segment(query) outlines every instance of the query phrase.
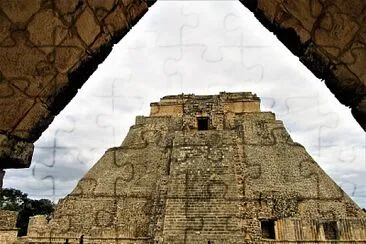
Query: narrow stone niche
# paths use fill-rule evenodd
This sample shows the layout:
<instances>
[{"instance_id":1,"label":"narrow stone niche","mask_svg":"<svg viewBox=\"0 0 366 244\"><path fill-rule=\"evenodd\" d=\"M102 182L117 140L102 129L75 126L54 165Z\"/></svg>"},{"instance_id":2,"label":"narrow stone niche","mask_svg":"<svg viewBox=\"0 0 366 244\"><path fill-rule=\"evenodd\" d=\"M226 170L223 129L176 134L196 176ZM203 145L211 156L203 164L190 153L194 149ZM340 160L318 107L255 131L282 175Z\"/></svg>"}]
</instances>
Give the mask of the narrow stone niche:
<instances>
[{"instance_id":1,"label":"narrow stone niche","mask_svg":"<svg viewBox=\"0 0 366 244\"><path fill-rule=\"evenodd\" d=\"M327 222L323 223L323 226L325 238L327 240L338 240L338 233L337 222L335 221L329 221L331 222Z\"/></svg>"},{"instance_id":2,"label":"narrow stone niche","mask_svg":"<svg viewBox=\"0 0 366 244\"><path fill-rule=\"evenodd\" d=\"M275 234L274 221L272 220L262 220L261 222L262 238L265 239L275 239Z\"/></svg>"},{"instance_id":3,"label":"narrow stone niche","mask_svg":"<svg viewBox=\"0 0 366 244\"><path fill-rule=\"evenodd\" d=\"M209 128L209 118L207 117L197 117L197 120L198 130L208 130Z\"/></svg>"}]
</instances>

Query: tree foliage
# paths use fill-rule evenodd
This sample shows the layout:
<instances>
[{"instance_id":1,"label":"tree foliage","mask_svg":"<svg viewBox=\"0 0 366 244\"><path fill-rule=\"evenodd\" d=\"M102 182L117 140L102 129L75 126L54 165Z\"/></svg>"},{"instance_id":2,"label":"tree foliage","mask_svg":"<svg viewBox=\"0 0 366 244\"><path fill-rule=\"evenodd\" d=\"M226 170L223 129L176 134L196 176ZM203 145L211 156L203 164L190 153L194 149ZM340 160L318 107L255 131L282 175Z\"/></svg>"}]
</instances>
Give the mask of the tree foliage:
<instances>
[{"instance_id":1,"label":"tree foliage","mask_svg":"<svg viewBox=\"0 0 366 244\"><path fill-rule=\"evenodd\" d=\"M19 190L14 189L10 188L11 189L5 188L0 193L0 208L3 210L20 211L21 207L28 198L27 195Z\"/></svg>"},{"instance_id":2,"label":"tree foliage","mask_svg":"<svg viewBox=\"0 0 366 244\"><path fill-rule=\"evenodd\" d=\"M0 196L0 210L6 210L17 211L18 213L17 221L16 225L19 229L18 236L26 235L29 221L29 217L36 215L45 215L50 216L53 211L54 211L55 205L54 203L47 199L33 200L35 199L29 199L27 194L22 192L19 190L11 188L6 188L1 191Z\"/></svg>"}]
</instances>

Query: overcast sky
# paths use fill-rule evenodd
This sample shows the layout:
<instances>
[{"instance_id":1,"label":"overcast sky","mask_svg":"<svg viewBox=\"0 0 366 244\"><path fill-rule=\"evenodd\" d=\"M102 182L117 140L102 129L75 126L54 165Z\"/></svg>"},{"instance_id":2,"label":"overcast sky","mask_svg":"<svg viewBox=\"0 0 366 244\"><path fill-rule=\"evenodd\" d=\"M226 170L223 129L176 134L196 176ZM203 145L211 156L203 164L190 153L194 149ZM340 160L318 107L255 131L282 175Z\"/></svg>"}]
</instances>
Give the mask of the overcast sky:
<instances>
[{"instance_id":1,"label":"overcast sky","mask_svg":"<svg viewBox=\"0 0 366 244\"><path fill-rule=\"evenodd\" d=\"M161 96L184 93L207 94L216 94L222 91L232 92L243 91L250 91L257 94L262 100L262 111L274 111L278 119L283 121L293 140L302 144L319 165L362 207L366 207L366 176L365 133L352 117L349 109L340 104L322 82L303 66L295 56L271 33L260 24L249 10L236 1L192 2L158 1L121 41L114 47L112 52L85 84L77 95L57 117L36 143L32 163L29 169L7 170L4 181L4 187L12 187L24 191L34 198L48 198L55 201L71 192L80 179L108 148L120 145L137 115L149 116L149 103L158 101Z\"/></svg>"}]
</instances>

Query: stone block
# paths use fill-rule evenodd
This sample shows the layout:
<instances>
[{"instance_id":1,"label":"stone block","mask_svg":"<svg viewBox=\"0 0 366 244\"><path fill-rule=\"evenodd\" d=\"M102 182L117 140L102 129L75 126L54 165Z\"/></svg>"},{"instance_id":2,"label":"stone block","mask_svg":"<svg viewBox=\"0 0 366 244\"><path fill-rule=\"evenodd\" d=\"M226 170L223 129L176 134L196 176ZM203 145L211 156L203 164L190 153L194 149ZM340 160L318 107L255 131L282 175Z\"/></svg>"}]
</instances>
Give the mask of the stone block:
<instances>
[{"instance_id":1,"label":"stone block","mask_svg":"<svg viewBox=\"0 0 366 244\"><path fill-rule=\"evenodd\" d=\"M146 2L139 0L135 1L133 1L133 3L128 6L127 9L130 19L129 21L130 25L133 25L147 12L148 8Z\"/></svg>"},{"instance_id":2,"label":"stone block","mask_svg":"<svg viewBox=\"0 0 366 244\"><path fill-rule=\"evenodd\" d=\"M324 15L321 16L319 20L319 26L314 29L314 41L316 45L337 48L342 51L346 46L353 39L360 27L359 27L358 23L353 20L347 15L340 12L334 7L329 7Z\"/></svg>"},{"instance_id":3,"label":"stone block","mask_svg":"<svg viewBox=\"0 0 366 244\"><path fill-rule=\"evenodd\" d=\"M110 42L111 38L112 38L110 34L109 35L109 31L106 26L102 26L103 28L102 32L98 35L97 39L93 42L93 44L89 46L88 51L89 52L93 53L97 53L101 50L100 48Z\"/></svg>"},{"instance_id":4,"label":"stone block","mask_svg":"<svg viewBox=\"0 0 366 244\"><path fill-rule=\"evenodd\" d=\"M0 55L2 58L1 66L0 67L0 71L4 77L9 78L9 81L14 83L21 91L30 96L33 97L37 96L42 90L45 85L49 80L49 76L45 75L40 68L40 63L48 61L45 54L36 48L32 48L27 42L27 32L16 32L12 34L12 38L16 40L16 45L11 47L0 47ZM28 55L23 55L26 53ZM20 83L17 81L21 81Z\"/></svg>"},{"instance_id":5,"label":"stone block","mask_svg":"<svg viewBox=\"0 0 366 244\"><path fill-rule=\"evenodd\" d=\"M339 78L338 82L327 80L325 81L326 85L330 88L339 100L347 105L352 105L352 106L356 104L365 96L366 92L366 88L364 84L359 80L355 74L348 69L347 65L339 64L334 67L333 70L335 76Z\"/></svg>"},{"instance_id":6,"label":"stone block","mask_svg":"<svg viewBox=\"0 0 366 244\"><path fill-rule=\"evenodd\" d=\"M1 96L0 103L0 114L2 115L2 119L0 121L0 131L4 132L10 132L14 128L30 109L33 105L34 101L23 93L7 82L3 80L0 84L0 92Z\"/></svg>"},{"instance_id":7,"label":"stone block","mask_svg":"<svg viewBox=\"0 0 366 244\"><path fill-rule=\"evenodd\" d=\"M22 1L24 0L3 0L5 1L0 1L0 7L4 13L8 16L13 23L19 22L23 22L24 23L28 21L31 16L32 16L39 10L42 0Z\"/></svg>"},{"instance_id":8,"label":"stone block","mask_svg":"<svg viewBox=\"0 0 366 244\"><path fill-rule=\"evenodd\" d=\"M49 111L45 105L39 102L36 102L29 111L22 119L11 133L13 135L26 140L31 141L36 140L40 136L43 131L43 129L46 125L50 124L54 117Z\"/></svg>"},{"instance_id":9,"label":"stone block","mask_svg":"<svg viewBox=\"0 0 366 244\"><path fill-rule=\"evenodd\" d=\"M43 104L44 103L50 110L52 106L52 105L55 101L56 96L66 87L69 83L67 75L66 75L62 73L58 73L48 84L39 96L39 98Z\"/></svg>"},{"instance_id":10,"label":"stone block","mask_svg":"<svg viewBox=\"0 0 366 244\"><path fill-rule=\"evenodd\" d=\"M94 15L93 11L89 8L87 6L79 16L75 24L77 31L81 38L85 43L88 46L93 43L97 36L100 32L100 27Z\"/></svg>"},{"instance_id":11,"label":"stone block","mask_svg":"<svg viewBox=\"0 0 366 244\"><path fill-rule=\"evenodd\" d=\"M69 13L73 13L77 10L78 6L79 8L82 7L81 1L79 0L54 0L55 6L57 11L62 15L71 14Z\"/></svg>"},{"instance_id":12,"label":"stone block","mask_svg":"<svg viewBox=\"0 0 366 244\"><path fill-rule=\"evenodd\" d=\"M17 228L16 227L17 213L16 211L3 210L0 210L0 230L13 229ZM0 137L1 139L1 134Z\"/></svg>"},{"instance_id":13,"label":"stone block","mask_svg":"<svg viewBox=\"0 0 366 244\"><path fill-rule=\"evenodd\" d=\"M111 13L110 12L106 18L105 17L104 23L107 27L109 32L111 35L112 36L115 34L122 32L127 32L129 28L129 25L123 9L119 4Z\"/></svg>"},{"instance_id":14,"label":"stone block","mask_svg":"<svg viewBox=\"0 0 366 244\"><path fill-rule=\"evenodd\" d=\"M316 20L320 14L322 7L321 3L317 0L313 1L309 0L299 0L297 1L285 1L282 5L282 6L292 17L297 19L305 29L310 33L313 28L313 26Z\"/></svg>"},{"instance_id":15,"label":"stone block","mask_svg":"<svg viewBox=\"0 0 366 244\"><path fill-rule=\"evenodd\" d=\"M101 21L112 9L115 5L116 0L88 0L88 3L89 5L92 9L96 17Z\"/></svg>"},{"instance_id":16,"label":"stone block","mask_svg":"<svg viewBox=\"0 0 366 244\"><path fill-rule=\"evenodd\" d=\"M335 0L331 2L338 7L339 11L346 15L356 19L364 12L364 9L366 5L366 2L363 0L351 0L353 1L347 0L349 1L341 0Z\"/></svg>"},{"instance_id":17,"label":"stone block","mask_svg":"<svg viewBox=\"0 0 366 244\"><path fill-rule=\"evenodd\" d=\"M49 46L53 47L58 45L64 40L67 35L68 29L58 17L54 11L50 9L46 9L37 13L28 25L28 31L30 35L29 40L36 46ZM38 27L42 26L42 28Z\"/></svg>"},{"instance_id":18,"label":"stone block","mask_svg":"<svg viewBox=\"0 0 366 244\"><path fill-rule=\"evenodd\" d=\"M0 13L0 44L8 37L10 33L9 34L9 29L11 25L11 23L4 15Z\"/></svg>"},{"instance_id":19,"label":"stone block","mask_svg":"<svg viewBox=\"0 0 366 244\"><path fill-rule=\"evenodd\" d=\"M359 79L366 89L366 45L354 45L357 47L351 46L351 47L349 51L351 54L353 58L352 62L350 62L347 66Z\"/></svg>"},{"instance_id":20,"label":"stone block","mask_svg":"<svg viewBox=\"0 0 366 244\"><path fill-rule=\"evenodd\" d=\"M70 70L75 64L79 63L81 58L85 52L85 49L82 47L81 42L76 36L72 36L68 38L67 38L62 44L55 49L55 67L59 73L68 73Z\"/></svg>"}]
</instances>

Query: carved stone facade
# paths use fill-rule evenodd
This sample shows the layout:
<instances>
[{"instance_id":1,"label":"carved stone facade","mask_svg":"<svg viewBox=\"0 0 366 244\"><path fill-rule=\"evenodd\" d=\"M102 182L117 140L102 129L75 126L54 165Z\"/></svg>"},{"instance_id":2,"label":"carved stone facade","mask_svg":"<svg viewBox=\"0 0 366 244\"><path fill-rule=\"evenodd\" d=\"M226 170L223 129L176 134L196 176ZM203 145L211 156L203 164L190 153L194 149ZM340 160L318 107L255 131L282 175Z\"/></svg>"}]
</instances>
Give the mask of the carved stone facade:
<instances>
[{"instance_id":1,"label":"carved stone facade","mask_svg":"<svg viewBox=\"0 0 366 244\"><path fill-rule=\"evenodd\" d=\"M78 243L82 236L84 243L265 243L270 242L285 243L303 240L309 243L352 241L358 243L366 243L366 215L325 173L307 153L302 146L292 141L281 121L276 120L273 112L260 112L260 99L251 93L222 93L212 96L181 95L164 97L157 103L152 103L150 117L138 116L121 146L109 149L105 154L80 181L74 190L59 203L51 221L47 222L44 217L38 216L30 220L27 240L39 243L59 243L68 239L69 243Z\"/></svg>"},{"instance_id":2,"label":"carved stone facade","mask_svg":"<svg viewBox=\"0 0 366 244\"><path fill-rule=\"evenodd\" d=\"M18 230L16 227L17 216L17 212L13 211L4 210L0 210L0 243L7 244L15 243L17 240L17 236Z\"/></svg>"}]
</instances>

